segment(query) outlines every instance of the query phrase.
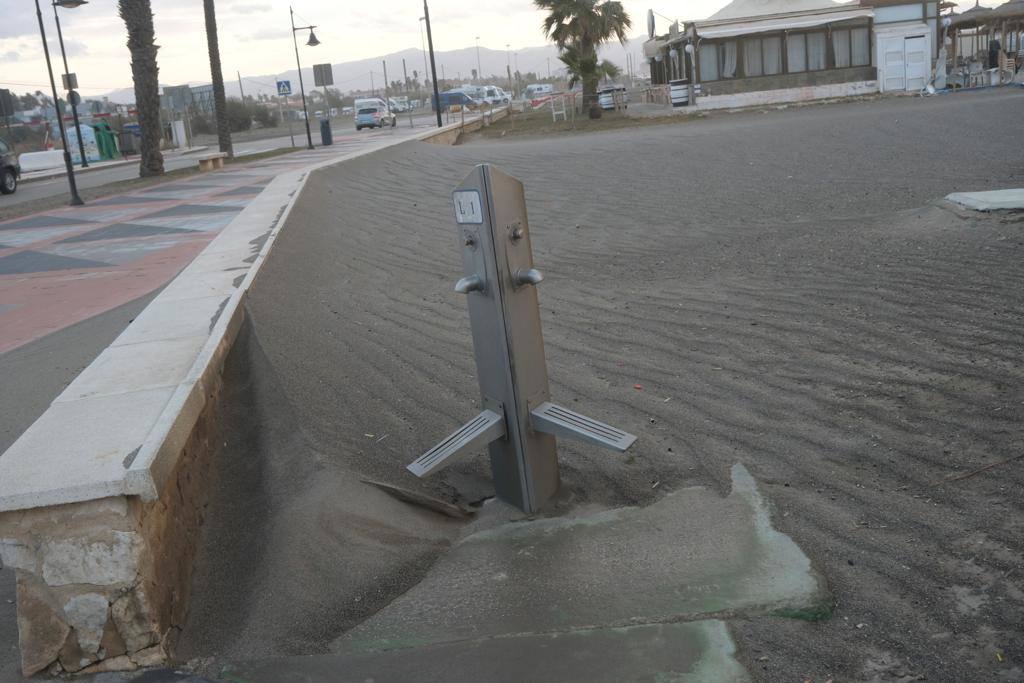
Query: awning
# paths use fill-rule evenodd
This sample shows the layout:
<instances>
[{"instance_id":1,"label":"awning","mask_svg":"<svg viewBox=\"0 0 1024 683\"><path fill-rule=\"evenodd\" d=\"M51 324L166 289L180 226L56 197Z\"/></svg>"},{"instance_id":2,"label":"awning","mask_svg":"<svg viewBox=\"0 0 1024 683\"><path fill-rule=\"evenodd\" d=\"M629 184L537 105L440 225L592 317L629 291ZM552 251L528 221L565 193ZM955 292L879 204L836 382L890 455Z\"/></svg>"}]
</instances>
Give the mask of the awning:
<instances>
[{"instance_id":1,"label":"awning","mask_svg":"<svg viewBox=\"0 0 1024 683\"><path fill-rule=\"evenodd\" d=\"M873 16L873 10L869 6L856 8L818 13L772 17L725 23L705 24L696 22L696 30L699 37L707 39L722 38L816 27L832 23L861 18L869 18Z\"/></svg>"},{"instance_id":2,"label":"awning","mask_svg":"<svg viewBox=\"0 0 1024 683\"><path fill-rule=\"evenodd\" d=\"M643 45L643 53L645 58L650 59L654 58L659 54L663 52L667 49L668 41L655 38L647 41Z\"/></svg>"}]
</instances>

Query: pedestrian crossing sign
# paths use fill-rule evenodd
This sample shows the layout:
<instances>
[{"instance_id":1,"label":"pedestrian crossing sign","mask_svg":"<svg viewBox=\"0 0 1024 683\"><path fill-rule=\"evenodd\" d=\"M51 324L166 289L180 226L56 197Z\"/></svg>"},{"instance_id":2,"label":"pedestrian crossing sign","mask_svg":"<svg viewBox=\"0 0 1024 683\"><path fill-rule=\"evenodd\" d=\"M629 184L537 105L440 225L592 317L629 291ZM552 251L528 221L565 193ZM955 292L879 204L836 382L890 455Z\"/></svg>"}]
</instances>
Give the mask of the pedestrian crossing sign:
<instances>
[{"instance_id":1,"label":"pedestrian crossing sign","mask_svg":"<svg viewBox=\"0 0 1024 683\"><path fill-rule=\"evenodd\" d=\"M276 82L277 88L277 94L280 96L284 96L291 95L292 93L290 82L291 81L285 80Z\"/></svg>"}]
</instances>

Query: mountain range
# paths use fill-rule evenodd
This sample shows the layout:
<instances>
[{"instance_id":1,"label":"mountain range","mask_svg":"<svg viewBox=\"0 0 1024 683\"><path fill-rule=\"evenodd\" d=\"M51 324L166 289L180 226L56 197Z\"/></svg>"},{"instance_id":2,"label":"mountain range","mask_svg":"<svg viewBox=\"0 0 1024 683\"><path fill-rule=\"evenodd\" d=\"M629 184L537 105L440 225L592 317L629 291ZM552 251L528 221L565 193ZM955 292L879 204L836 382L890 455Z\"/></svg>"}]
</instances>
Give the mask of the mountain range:
<instances>
[{"instance_id":1,"label":"mountain range","mask_svg":"<svg viewBox=\"0 0 1024 683\"><path fill-rule=\"evenodd\" d=\"M386 62L388 82L403 81L403 59L410 80L416 74L422 83L425 68L424 53L420 48L410 48L378 57L332 64L334 87L344 93L351 91L368 91L372 87L381 88L383 83L383 70ZM539 77L554 75L564 74L564 67L558 59L558 51L554 44L520 49L512 53L481 47L479 51L479 63L486 80L497 85L507 85L507 67L510 63L513 74L518 70L524 75L533 72ZM470 82L473 70L477 68L477 48L470 47L455 50L434 52L439 79L455 82ZM276 74L241 74L241 84L246 96L276 95L276 80L290 80L293 92L297 93L299 88L297 69L291 68ZM601 57L612 61L625 71L627 67L627 54L631 55L635 68L643 62L642 46L647 38L641 36L630 40L625 47L617 43L603 47ZM106 98L117 103L132 103L135 99L133 88L123 88L107 93ZM232 73L225 71L225 90L228 97L239 97L239 83ZM303 64L302 75L306 91L313 87L313 64ZM209 84L208 80L187 83L192 86ZM161 83L161 87L185 84Z\"/></svg>"}]
</instances>

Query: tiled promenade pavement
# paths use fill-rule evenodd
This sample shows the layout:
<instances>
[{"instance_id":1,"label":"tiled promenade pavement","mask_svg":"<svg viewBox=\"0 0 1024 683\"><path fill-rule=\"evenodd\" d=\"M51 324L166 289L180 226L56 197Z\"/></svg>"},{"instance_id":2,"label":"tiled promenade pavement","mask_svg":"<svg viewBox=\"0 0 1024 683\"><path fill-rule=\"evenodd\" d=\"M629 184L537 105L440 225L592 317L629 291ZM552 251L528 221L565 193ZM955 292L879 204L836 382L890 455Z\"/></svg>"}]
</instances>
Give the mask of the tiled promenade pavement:
<instances>
[{"instance_id":1,"label":"tiled promenade pavement","mask_svg":"<svg viewBox=\"0 0 1024 683\"><path fill-rule=\"evenodd\" d=\"M128 302L163 286L191 261L277 174L301 168L347 151L343 144L228 168L150 187L144 190L91 202L83 207L59 209L0 223L0 354L55 331Z\"/></svg>"}]
</instances>

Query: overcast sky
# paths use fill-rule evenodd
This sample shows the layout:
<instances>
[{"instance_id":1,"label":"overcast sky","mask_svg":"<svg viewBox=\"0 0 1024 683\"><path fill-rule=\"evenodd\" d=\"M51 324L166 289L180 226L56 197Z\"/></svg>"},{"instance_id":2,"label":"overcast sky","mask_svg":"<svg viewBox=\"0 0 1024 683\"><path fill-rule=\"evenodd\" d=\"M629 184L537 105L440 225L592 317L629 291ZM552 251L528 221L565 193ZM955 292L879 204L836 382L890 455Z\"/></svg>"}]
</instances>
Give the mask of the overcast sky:
<instances>
[{"instance_id":1,"label":"overcast sky","mask_svg":"<svg viewBox=\"0 0 1024 683\"><path fill-rule=\"evenodd\" d=\"M299 47L307 52L304 66L315 61L337 63L376 56L421 45L419 18L422 14L421 0L293 0L297 24L315 23L322 45L314 49ZM225 79L240 71L245 75L271 74L294 67L294 54L289 29L287 0L217 0L221 56ZM472 46L477 35L481 45L498 50L542 45L545 41L539 27L543 15L527 0L430 0L436 50L448 50ZM95 0L75 10L60 10L71 70L78 73L82 94L93 96L132 85L124 24L117 15L117 0ZM201 0L153 0L161 84L209 81L210 77ZM0 86L20 92L49 89L33 0L0 0ZM633 19L635 36L645 32L647 8L676 19L704 18L726 4L729 0L625 0L623 4ZM61 74L52 10L48 0L42 0L44 23L51 46L55 74ZM659 18L659 31L664 31L668 22ZM981 2L992 7L1000 2Z\"/></svg>"}]
</instances>

